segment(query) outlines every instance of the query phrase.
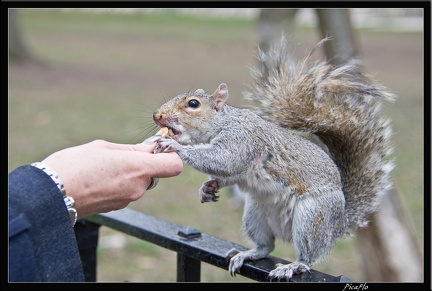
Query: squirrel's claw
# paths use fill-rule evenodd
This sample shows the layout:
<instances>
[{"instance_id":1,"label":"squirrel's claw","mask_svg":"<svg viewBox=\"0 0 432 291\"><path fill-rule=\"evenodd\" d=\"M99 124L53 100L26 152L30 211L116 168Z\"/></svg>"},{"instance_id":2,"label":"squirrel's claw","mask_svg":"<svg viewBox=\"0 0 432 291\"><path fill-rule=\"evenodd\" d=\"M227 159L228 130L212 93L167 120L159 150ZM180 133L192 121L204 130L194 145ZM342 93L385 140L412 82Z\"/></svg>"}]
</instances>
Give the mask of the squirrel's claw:
<instances>
[{"instance_id":1,"label":"squirrel's claw","mask_svg":"<svg viewBox=\"0 0 432 291\"><path fill-rule=\"evenodd\" d=\"M150 145L154 143L159 141L162 137L163 136L158 135L155 135L151 136L142 142L142 144Z\"/></svg>"},{"instance_id":2,"label":"squirrel's claw","mask_svg":"<svg viewBox=\"0 0 432 291\"><path fill-rule=\"evenodd\" d=\"M220 197L214 194L219 192L219 185L217 181L215 180L210 180L205 182L204 182L199 192L200 194L200 199L201 203L208 202L217 202L219 198Z\"/></svg>"},{"instance_id":3,"label":"squirrel's claw","mask_svg":"<svg viewBox=\"0 0 432 291\"><path fill-rule=\"evenodd\" d=\"M240 269L243 265L244 261L247 257L248 256L242 255L242 252L238 251L238 250L234 248L227 252L225 259L227 261L229 261L229 265L228 269L231 276L235 277L238 272L240 275Z\"/></svg>"},{"instance_id":4,"label":"squirrel's claw","mask_svg":"<svg viewBox=\"0 0 432 291\"><path fill-rule=\"evenodd\" d=\"M200 192L200 199L201 203L208 202L217 202L219 198L219 197L212 193L205 193L201 191Z\"/></svg>"},{"instance_id":5,"label":"squirrel's claw","mask_svg":"<svg viewBox=\"0 0 432 291\"><path fill-rule=\"evenodd\" d=\"M180 149L181 145L176 141L174 139L168 138L160 138L158 141L158 143L159 151L162 152L166 153L171 152L176 152Z\"/></svg>"},{"instance_id":6,"label":"squirrel's claw","mask_svg":"<svg viewBox=\"0 0 432 291\"><path fill-rule=\"evenodd\" d=\"M225 262L229 262L232 257L233 257L241 251L238 251L238 250L234 248L232 249L226 253L225 258Z\"/></svg>"},{"instance_id":7,"label":"squirrel's claw","mask_svg":"<svg viewBox=\"0 0 432 291\"><path fill-rule=\"evenodd\" d=\"M276 264L276 268L271 271L268 276L268 277L271 281L276 280L279 282L283 279L284 279L288 282L292 277L295 274L300 274L304 272L310 272L310 267L303 263L296 261L295 262L288 264L285 265L280 263Z\"/></svg>"}]
</instances>

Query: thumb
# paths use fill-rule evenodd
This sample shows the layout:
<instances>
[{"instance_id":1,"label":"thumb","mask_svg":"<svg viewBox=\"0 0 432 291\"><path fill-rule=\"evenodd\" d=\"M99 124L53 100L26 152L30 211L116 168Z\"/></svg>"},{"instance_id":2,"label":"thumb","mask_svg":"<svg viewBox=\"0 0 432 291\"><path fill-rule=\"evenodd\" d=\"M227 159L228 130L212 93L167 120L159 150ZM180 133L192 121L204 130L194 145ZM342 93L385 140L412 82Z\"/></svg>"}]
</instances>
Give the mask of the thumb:
<instances>
[{"instance_id":1,"label":"thumb","mask_svg":"<svg viewBox=\"0 0 432 291\"><path fill-rule=\"evenodd\" d=\"M156 143L148 144L142 144L144 143L136 144L124 144L110 143L106 143L105 146L106 147L112 150L134 151L142 152L153 153L154 150L156 146Z\"/></svg>"}]
</instances>

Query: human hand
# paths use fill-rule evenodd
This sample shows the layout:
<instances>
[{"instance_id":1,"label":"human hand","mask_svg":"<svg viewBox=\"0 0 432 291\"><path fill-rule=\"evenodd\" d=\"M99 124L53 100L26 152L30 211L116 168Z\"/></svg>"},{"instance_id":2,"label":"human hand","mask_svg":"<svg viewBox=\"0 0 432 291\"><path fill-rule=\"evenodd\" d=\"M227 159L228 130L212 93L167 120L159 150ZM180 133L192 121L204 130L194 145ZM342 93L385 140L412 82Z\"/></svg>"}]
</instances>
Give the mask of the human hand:
<instances>
[{"instance_id":1,"label":"human hand","mask_svg":"<svg viewBox=\"0 0 432 291\"><path fill-rule=\"evenodd\" d=\"M64 149L54 153L46 158L42 162L54 170L63 182L67 195L72 197L75 201L75 207L80 218L93 214L107 212L124 208L131 202L141 198L150 184L152 178L162 178L175 176L181 173L184 165L176 152L152 154L156 144L149 145L145 144L118 144L100 140L96 140L85 144Z\"/></svg>"}]
</instances>

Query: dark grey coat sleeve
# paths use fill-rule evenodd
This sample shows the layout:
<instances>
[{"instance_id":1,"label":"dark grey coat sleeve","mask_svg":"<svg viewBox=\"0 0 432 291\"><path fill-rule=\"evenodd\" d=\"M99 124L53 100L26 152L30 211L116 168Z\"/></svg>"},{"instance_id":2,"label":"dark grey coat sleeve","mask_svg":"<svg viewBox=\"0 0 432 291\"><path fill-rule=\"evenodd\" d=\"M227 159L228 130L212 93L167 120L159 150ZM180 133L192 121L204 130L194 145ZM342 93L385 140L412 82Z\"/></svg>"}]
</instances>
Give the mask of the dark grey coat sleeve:
<instances>
[{"instance_id":1,"label":"dark grey coat sleeve","mask_svg":"<svg viewBox=\"0 0 432 291\"><path fill-rule=\"evenodd\" d=\"M75 282L84 281L83 271L74 231L61 193L49 176L41 170L29 165L18 168L8 174L9 182L9 282L35 281L56 282Z\"/></svg>"}]
</instances>

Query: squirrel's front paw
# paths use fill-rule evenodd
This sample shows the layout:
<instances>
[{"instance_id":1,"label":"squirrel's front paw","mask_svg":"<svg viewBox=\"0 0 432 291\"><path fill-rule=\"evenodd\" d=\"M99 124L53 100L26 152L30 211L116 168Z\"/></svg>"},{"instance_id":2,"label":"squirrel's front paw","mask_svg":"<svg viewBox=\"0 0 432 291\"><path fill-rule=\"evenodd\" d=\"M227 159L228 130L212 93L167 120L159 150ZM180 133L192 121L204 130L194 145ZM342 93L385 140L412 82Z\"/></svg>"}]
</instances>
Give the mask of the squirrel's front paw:
<instances>
[{"instance_id":1,"label":"squirrel's front paw","mask_svg":"<svg viewBox=\"0 0 432 291\"><path fill-rule=\"evenodd\" d=\"M157 146L158 152L162 152L166 153L171 152L177 152L181 147L181 146L178 142L173 139L169 138L161 138L158 142L158 148Z\"/></svg>"},{"instance_id":2,"label":"squirrel's front paw","mask_svg":"<svg viewBox=\"0 0 432 291\"><path fill-rule=\"evenodd\" d=\"M219 185L217 181L215 180L212 180L205 182L200 189L199 193L200 195L200 199L201 203L208 202L217 202L219 197L219 196L214 195L219 191Z\"/></svg>"}]
</instances>

